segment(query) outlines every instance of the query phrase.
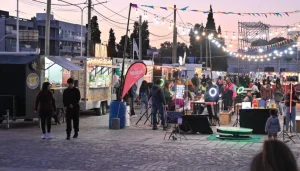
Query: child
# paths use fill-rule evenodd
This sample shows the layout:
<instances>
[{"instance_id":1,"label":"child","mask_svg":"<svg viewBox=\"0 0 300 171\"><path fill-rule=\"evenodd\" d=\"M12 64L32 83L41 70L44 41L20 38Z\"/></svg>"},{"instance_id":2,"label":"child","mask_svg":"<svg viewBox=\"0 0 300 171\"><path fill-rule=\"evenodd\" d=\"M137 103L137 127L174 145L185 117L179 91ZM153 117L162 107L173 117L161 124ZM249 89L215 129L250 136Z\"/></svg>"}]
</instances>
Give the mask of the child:
<instances>
[{"instance_id":1,"label":"child","mask_svg":"<svg viewBox=\"0 0 300 171\"><path fill-rule=\"evenodd\" d=\"M276 139L277 137L277 133L281 131L280 124L279 120L277 116L277 110L270 110L270 115L271 115L268 119L266 123L265 129L268 134L268 138L271 139Z\"/></svg>"}]
</instances>

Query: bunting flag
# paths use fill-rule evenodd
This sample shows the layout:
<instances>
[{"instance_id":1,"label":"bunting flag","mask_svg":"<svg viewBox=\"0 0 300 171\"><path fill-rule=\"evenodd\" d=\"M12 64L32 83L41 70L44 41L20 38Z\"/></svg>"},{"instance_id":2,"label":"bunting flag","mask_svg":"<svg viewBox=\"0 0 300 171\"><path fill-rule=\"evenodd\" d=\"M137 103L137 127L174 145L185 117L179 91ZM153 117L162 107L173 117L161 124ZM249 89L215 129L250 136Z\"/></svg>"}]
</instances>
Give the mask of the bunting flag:
<instances>
[{"instance_id":1,"label":"bunting flag","mask_svg":"<svg viewBox=\"0 0 300 171\"><path fill-rule=\"evenodd\" d=\"M235 15L244 16L264 17L273 16L281 17L286 16L290 16L291 14L295 14L300 13L300 10L294 10L296 11L280 12L274 12L256 13L258 12L253 13L249 13L233 12L222 12L220 11L216 12L212 12L215 14ZM145 8L157 9L170 10L174 10L175 8L173 7L163 7L150 5L146 5L132 4L132 8L147 7ZM209 13L211 11L203 10L198 10L194 9L188 10L189 6L187 6L183 8L176 8L176 11L177 10L184 11L199 12L205 14Z\"/></svg>"},{"instance_id":2,"label":"bunting flag","mask_svg":"<svg viewBox=\"0 0 300 171\"><path fill-rule=\"evenodd\" d=\"M269 50L273 48L280 47L280 46L288 44L293 43L293 40L289 39L285 40L284 40L280 42L275 43L270 45L260 46L254 46L248 47L248 49L253 50L261 49L265 50Z\"/></svg>"}]
</instances>

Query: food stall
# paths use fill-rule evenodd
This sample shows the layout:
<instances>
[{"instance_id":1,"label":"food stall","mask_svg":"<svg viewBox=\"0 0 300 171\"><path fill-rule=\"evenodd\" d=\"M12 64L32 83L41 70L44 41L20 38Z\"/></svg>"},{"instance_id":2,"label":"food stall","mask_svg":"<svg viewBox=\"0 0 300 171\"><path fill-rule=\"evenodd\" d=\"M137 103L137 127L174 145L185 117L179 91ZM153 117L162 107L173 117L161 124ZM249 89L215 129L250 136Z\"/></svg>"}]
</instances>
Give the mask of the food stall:
<instances>
[{"instance_id":1,"label":"food stall","mask_svg":"<svg viewBox=\"0 0 300 171\"><path fill-rule=\"evenodd\" d=\"M82 97L82 101L80 102L80 106L81 110L89 110L94 109L98 115L106 114L106 107L110 104L111 100L112 84L112 70L120 67L112 65L112 60L106 57L102 58L101 57L93 58L79 57L75 57L77 58L72 58L72 62L78 65L83 66L87 65L87 72L83 71L75 71L71 72L71 76L74 80L78 80L78 87L80 91ZM86 91L86 97L84 95Z\"/></svg>"},{"instance_id":2,"label":"food stall","mask_svg":"<svg viewBox=\"0 0 300 171\"><path fill-rule=\"evenodd\" d=\"M0 124L7 118L3 116L6 115L7 110L9 110L9 119L31 119L38 118L38 114L34 113L34 109L35 101L36 96L40 90L40 74L41 70L39 66L40 55L25 55L19 54L17 55L0 55L0 75L1 79L0 90Z\"/></svg>"}]
</instances>

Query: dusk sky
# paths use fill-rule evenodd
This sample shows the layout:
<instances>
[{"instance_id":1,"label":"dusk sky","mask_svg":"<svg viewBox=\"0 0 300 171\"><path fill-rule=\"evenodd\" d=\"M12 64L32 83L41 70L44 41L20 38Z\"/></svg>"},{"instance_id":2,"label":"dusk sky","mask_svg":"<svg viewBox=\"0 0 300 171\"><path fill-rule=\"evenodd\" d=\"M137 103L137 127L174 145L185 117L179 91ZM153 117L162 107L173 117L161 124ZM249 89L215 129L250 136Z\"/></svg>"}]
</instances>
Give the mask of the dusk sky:
<instances>
[{"instance_id":1,"label":"dusk sky","mask_svg":"<svg viewBox=\"0 0 300 171\"><path fill-rule=\"evenodd\" d=\"M104 5L124 16L127 17L130 2L138 4L169 7L176 4L179 9L188 6L190 7L187 9L209 10L209 5L211 4L214 11L237 12L251 12L255 13L264 12L286 12L300 10L300 0L219 0L130 0L110 0ZM223 35L228 31L228 36L231 37L234 31L237 37L238 26L238 21L247 22L256 22L261 21L267 24L284 26L296 23L298 27L300 20L300 13L279 17L272 16L267 18L265 17L241 16L234 15L214 14L216 26L221 25L222 29ZM53 7L52 11L54 14L56 20L61 20L80 24L80 16L81 14L77 8L73 6L66 7L56 6L51 6ZM39 12L43 12L47 5L40 3L30 0L19 0L20 17L25 18L30 18ZM101 33L101 40L105 43L108 39L109 33L109 29L113 28L116 33L117 44L119 41L121 36L125 34L126 25L113 23L120 27L117 27L98 16ZM184 23L206 23L207 14L197 12L183 11L178 11ZM172 32L169 29L169 23L166 22L164 25L152 23L149 24L149 31L159 36L163 36ZM103 15L117 22L126 23L126 19L113 13L102 6L99 5L94 8L97 10ZM10 12L10 15L16 15L16 4L17 0L1 0L1 10L5 10ZM172 41L172 35L163 38L150 35L150 45L158 48L161 42L168 41ZM169 16L173 11L169 10L144 8L144 9L161 17ZM138 15L134 8L132 11L131 19L137 20ZM77 3L82 3L87 0L68 0L68 2ZM186 35L182 41L178 36L178 42L189 41L189 37ZM148 14L148 20L152 22L155 17L152 15ZM65 4L57 0L52 0L52 4ZM84 19L84 25L87 20L87 15L85 10ZM182 22L177 14L177 22L183 23ZM78 12L71 12L66 10L78 10ZM168 19L173 20L173 14ZM97 15L93 11L92 15ZM39 0L43 2L47 0ZM96 0L92 1L96 4ZM279 33L282 29L278 29ZM132 24L129 28L132 29ZM300 31L299 27L296 29ZM237 44L234 41L233 44Z\"/></svg>"}]
</instances>

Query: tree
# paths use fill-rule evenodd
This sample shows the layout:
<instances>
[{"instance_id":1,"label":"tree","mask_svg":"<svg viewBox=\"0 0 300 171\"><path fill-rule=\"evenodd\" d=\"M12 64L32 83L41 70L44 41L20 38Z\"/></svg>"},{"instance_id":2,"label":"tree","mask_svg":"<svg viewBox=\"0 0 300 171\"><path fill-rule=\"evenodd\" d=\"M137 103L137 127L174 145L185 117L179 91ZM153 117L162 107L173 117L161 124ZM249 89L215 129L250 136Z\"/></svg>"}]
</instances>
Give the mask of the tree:
<instances>
[{"instance_id":1,"label":"tree","mask_svg":"<svg viewBox=\"0 0 300 171\"><path fill-rule=\"evenodd\" d=\"M222 32L220 25L219 24L218 30L218 34L220 34L221 36Z\"/></svg>"},{"instance_id":2,"label":"tree","mask_svg":"<svg viewBox=\"0 0 300 171\"><path fill-rule=\"evenodd\" d=\"M216 31L215 20L214 22L213 13L212 7L210 4L210 11L207 18L207 21L205 29L206 29L206 32L211 33L215 33Z\"/></svg>"},{"instance_id":3,"label":"tree","mask_svg":"<svg viewBox=\"0 0 300 171\"><path fill-rule=\"evenodd\" d=\"M124 48L126 35L125 35L123 36L122 36L120 41L117 47L118 49L118 57L123 57ZM130 51L131 47L130 46L131 42L129 37L127 36L128 37L126 53L130 58Z\"/></svg>"},{"instance_id":4,"label":"tree","mask_svg":"<svg viewBox=\"0 0 300 171\"><path fill-rule=\"evenodd\" d=\"M144 21L141 26L142 32L142 55L147 55L147 49L149 49L149 42L150 44L149 39L149 34L148 25L148 21ZM134 38L136 42L138 47L139 47L139 27L140 27L138 22L135 22L133 26L133 31L130 36L131 41L133 41ZM135 56L136 59L139 57Z\"/></svg>"},{"instance_id":5,"label":"tree","mask_svg":"<svg viewBox=\"0 0 300 171\"><path fill-rule=\"evenodd\" d=\"M116 46L116 42L115 42L116 40L114 30L111 28L109 32L108 48L108 56L111 57L116 57L117 55Z\"/></svg>"},{"instance_id":6,"label":"tree","mask_svg":"<svg viewBox=\"0 0 300 171\"><path fill-rule=\"evenodd\" d=\"M168 41L167 41L163 43L161 43L160 48L160 55L163 57L171 57L172 55L173 43L172 43Z\"/></svg>"},{"instance_id":7,"label":"tree","mask_svg":"<svg viewBox=\"0 0 300 171\"><path fill-rule=\"evenodd\" d=\"M99 29L99 26L97 16L93 16L91 20L91 44L93 44L89 47L93 47L90 50L90 55L93 56L96 54L94 52L95 46L96 43L101 43L101 38L100 40L101 32ZM87 54L87 45L88 37L88 33L87 31L85 38L86 36L85 43L86 47L85 52L85 57ZM88 24L86 24L86 27L88 31Z\"/></svg>"}]
</instances>

